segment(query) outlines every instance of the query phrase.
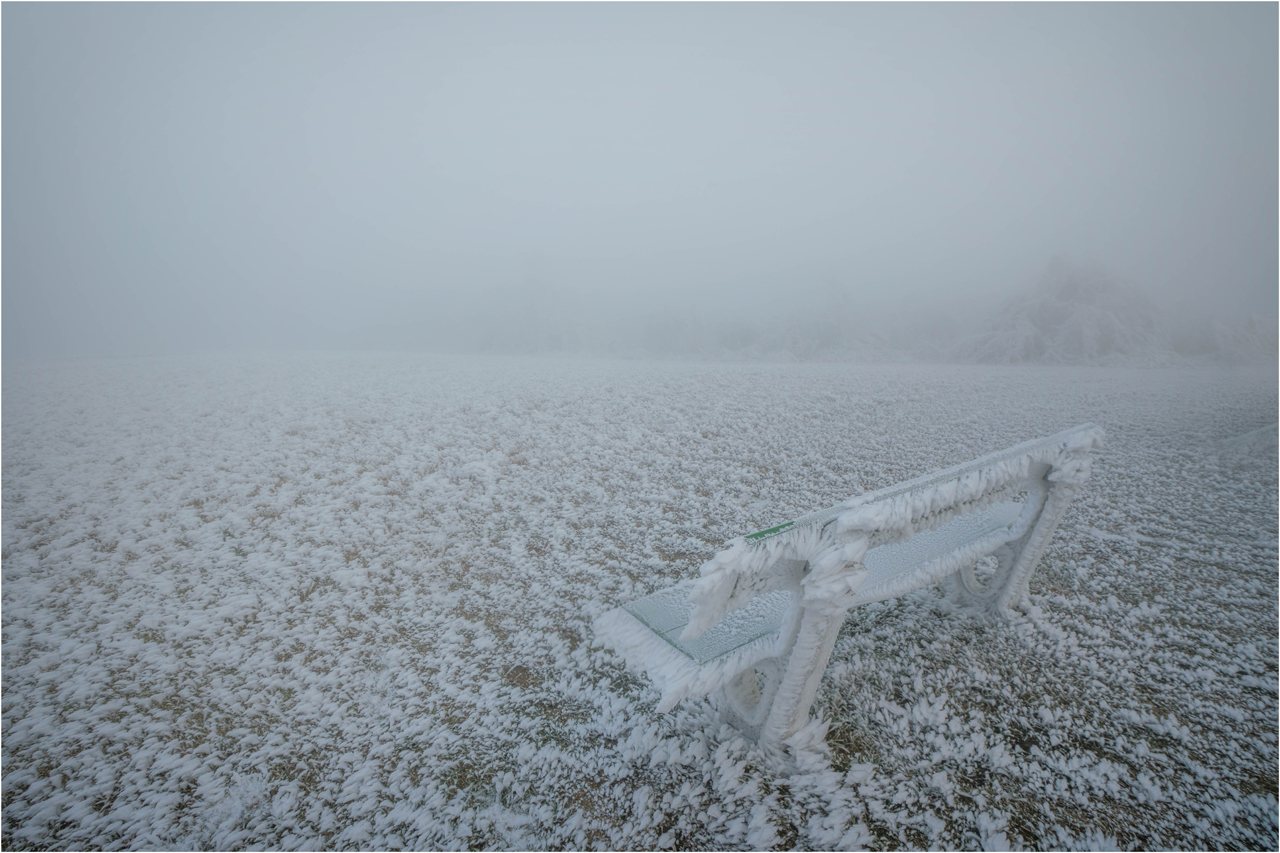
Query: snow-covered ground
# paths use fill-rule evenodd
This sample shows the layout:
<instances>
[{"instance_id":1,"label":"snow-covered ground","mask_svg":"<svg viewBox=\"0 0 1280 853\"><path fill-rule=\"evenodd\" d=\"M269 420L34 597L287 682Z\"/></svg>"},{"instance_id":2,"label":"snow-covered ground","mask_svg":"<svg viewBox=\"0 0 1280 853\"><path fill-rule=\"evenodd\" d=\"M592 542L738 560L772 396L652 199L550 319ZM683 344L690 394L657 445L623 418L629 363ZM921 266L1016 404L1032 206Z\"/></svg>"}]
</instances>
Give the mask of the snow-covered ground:
<instances>
[{"instance_id":1,"label":"snow-covered ground","mask_svg":"<svg viewBox=\"0 0 1280 853\"><path fill-rule=\"evenodd\" d=\"M5 364L3 383L3 841L5 848L524 848L1014 847L1277 848L1277 544L1276 369L1190 370L656 363L361 354L281 354ZM692 575L724 540L848 497L1090 419L1107 429L1108 444L1031 585L1033 611L1006 624L983 624L951 613L931 590L854 612L841 634L817 704L829 721L829 760L782 779L700 699L659 717L651 684L594 644L588 623L602 611Z\"/></svg>"}]
</instances>

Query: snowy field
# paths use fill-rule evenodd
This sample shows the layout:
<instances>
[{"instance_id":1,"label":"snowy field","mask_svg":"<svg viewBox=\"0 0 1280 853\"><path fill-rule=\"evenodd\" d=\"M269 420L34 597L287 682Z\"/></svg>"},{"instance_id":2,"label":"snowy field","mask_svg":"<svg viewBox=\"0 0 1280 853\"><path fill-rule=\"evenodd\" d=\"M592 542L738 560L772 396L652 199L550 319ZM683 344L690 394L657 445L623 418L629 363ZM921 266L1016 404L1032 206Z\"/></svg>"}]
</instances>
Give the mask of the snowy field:
<instances>
[{"instance_id":1,"label":"snowy field","mask_svg":"<svg viewBox=\"0 0 1280 853\"><path fill-rule=\"evenodd\" d=\"M284 354L5 364L3 380L3 847L22 848L998 848L1277 848L1277 391L1276 369L1164 370L658 363L360 354ZM651 685L592 642L593 616L692 575L724 540L876 488L1091 419L1107 430L1108 444L1031 585L1033 609L1007 624L985 624L951 613L933 590L853 612L841 634L816 705L829 722L829 761L782 779L700 699L659 717Z\"/></svg>"}]
</instances>

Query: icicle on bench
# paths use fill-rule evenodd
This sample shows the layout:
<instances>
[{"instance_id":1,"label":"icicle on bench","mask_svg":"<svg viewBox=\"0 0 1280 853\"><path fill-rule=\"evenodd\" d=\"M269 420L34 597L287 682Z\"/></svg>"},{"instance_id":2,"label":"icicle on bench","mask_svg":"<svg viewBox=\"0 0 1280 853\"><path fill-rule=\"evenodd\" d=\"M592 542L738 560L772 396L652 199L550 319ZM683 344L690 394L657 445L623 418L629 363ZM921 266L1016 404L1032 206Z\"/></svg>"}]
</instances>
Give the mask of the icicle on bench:
<instances>
[{"instance_id":1,"label":"icicle on bench","mask_svg":"<svg viewBox=\"0 0 1280 853\"><path fill-rule=\"evenodd\" d=\"M600 615L593 626L599 641L648 674L664 695L657 711L664 714L684 698L718 692L730 722L775 754L785 754L785 742L804 726L841 625L850 607L896 597L944 581L955 604L991 616L1024 605L1030 577L1045 551L1068 503L1089 477L1092 451L1101 446L1103 430L1085 423L1054 436L1033 440L952 468L852 498L839 505L735 540L701 567L701 576ZM984 556L997 558L995 576L983 585L974 575L973 564Z\"/></svg>"}]
</instances>

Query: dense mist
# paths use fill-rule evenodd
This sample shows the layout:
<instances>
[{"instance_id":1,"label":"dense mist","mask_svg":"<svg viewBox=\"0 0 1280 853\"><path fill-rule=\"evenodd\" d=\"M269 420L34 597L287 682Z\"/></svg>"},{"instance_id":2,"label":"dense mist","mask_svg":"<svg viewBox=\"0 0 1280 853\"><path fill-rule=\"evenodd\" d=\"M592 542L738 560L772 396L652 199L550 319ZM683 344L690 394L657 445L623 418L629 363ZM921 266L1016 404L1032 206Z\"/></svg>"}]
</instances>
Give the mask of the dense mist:
<instances>
[{"instance_id":1,"label":"dense mist","mask_svg":"<svg viewBox=\"0 0 1280 853\"><path fill-rule=\"evenodd\" d=\"M213 348L349 348L736 357L1019 360L995 320L1034 314L1018 308L1069 267L1122 293L1085 306L1149 304L1153 323L1178 332L1182 354L1217 353L1218 340L1258 340L1274 354L1277 301L1277 10L1275 5L467 4L6 4L3 11L3 353L6 358L119 355Z\"/></svg>"}]
</instances>

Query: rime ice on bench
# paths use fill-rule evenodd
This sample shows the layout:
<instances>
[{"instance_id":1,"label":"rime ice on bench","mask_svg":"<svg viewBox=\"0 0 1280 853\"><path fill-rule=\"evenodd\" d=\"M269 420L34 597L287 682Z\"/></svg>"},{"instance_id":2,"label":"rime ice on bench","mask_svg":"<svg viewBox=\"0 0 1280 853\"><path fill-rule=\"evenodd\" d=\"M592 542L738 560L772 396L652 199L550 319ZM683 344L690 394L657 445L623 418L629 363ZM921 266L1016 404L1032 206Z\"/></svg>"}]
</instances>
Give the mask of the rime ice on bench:
<instances>
[{"instance_id":1,"label":"rime ice on bench","mask_svg":"<svg viewBox=\"0 0 1280 853\"><path fill-rule=\"evenodd\" d=\"M837 635L849 608L945 581L954 603L991 617L1024 605L1029 580L1071 499L1089 477L1092 451L1101 446L1104 431L1091 423L887 488L854 497L837 506L737 539L701 567L701 576L603 614L593 625L600 641L649 674L664 696L657 710L665 712L686 697L718 693L731 722L771 751L783 755L785 742L804 726ZM999 564L992 580L982 584L973 573L976 560L994 556Z\"/></svg>"}]
</instances>

